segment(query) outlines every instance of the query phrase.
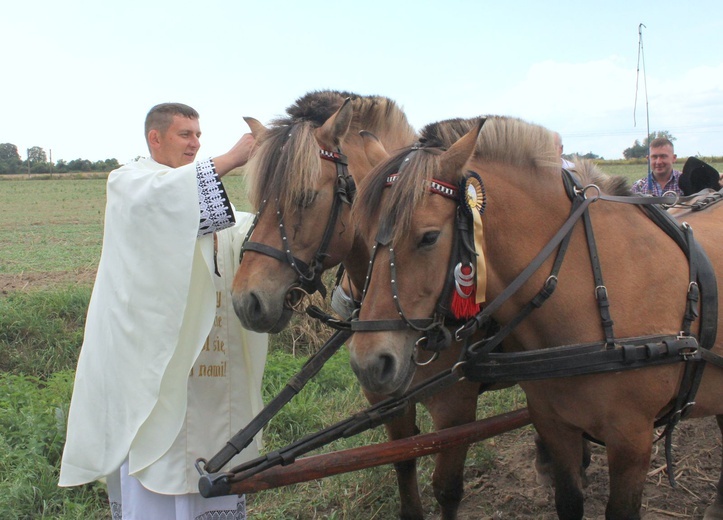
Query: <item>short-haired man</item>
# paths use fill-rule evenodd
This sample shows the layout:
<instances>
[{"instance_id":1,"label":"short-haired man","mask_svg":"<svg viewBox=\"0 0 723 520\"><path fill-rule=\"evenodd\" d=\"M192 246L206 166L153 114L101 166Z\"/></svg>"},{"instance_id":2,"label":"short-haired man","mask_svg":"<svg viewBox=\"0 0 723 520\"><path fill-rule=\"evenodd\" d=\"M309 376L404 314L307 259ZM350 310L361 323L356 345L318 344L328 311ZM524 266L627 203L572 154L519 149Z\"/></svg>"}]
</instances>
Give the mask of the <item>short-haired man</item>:
<instances>
[{"instance_id":1,"label":"short-haired man","mask_svg":"<svg viewBox=\"0 0 723 520\"><path fill-rule=\"evenodd\" d=\"M633 193L657 196L661 196L667 192L674 192L681 195L684 194L679 185L679 179L681 172L672 168L677 157L674 151L673 143L668 138L657 138L650 142L649 150L650 170L647 176L640 179L633 184L632 189Z\"/></svg>"},{"instance_id":2,"label":"short-haired man","mask_svg":"<svg viewBox=\"0 0 723 520\"><path fill-rule=\"evenodd\" d=\"M109 174L102 254L90 303L69 413L67 437L61 467L60 486L74 486L106 478L113 520L191 520L199 518L246 519L245 498L234 495L203 499L198 492L198 475L193 465L198 458L214 454L262 409L261 384L269 336L243 330L230 304L230 290L243 239L254 215L235 212L219 178L248 161L255 139L247 133L226 154L196 161L201 135L198 112L184 104L166 103L152 107L146 118L146 139L151 156L127 164ZM258 456L257 443L253 443L239 455L246 460Z\"/></svg>"}]
</instances>

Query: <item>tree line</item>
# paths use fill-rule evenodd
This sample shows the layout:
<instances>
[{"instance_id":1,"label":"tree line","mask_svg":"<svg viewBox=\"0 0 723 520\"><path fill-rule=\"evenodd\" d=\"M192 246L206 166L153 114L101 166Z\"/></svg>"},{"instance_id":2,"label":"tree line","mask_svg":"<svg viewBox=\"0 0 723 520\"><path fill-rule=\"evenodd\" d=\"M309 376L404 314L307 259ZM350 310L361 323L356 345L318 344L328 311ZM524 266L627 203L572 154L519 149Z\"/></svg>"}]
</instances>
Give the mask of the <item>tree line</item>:
<instances>
[{"instance_id":1,"label":"tree line","mask_svg":"<svg viewBox=\"0 0 723 520\"><path fill-rule=\"evenodd\" d=\"M41 173L102 172L112 171L120 166L115 158L101 160L93 162L87 159L77 159L69 161L59 160L55 163L49 162L43 148L36 146L28 149L27 159L22 161L16 145L9 143L1 143L0 148L0 174ZM650 134L642 143L637 139L634 145L624 150L623 155L625 159L645 158L648 154L649 143L656 138L661 137L667 138L672 142L676 140L668 131L659 131ZM590 152L579 157L591 159L600 159L602 157Z\"/></svg>"},{"instance_id":2,"label":"tree line","mask_svg":"<svg viewBox=\"0 0 723 520\"><path fill-rule=\"evenodd\" d=\"M669 131L659 131L650 134L641 144L639 140L635 140L634 146L624 149L623 154L625 159L645 158L648 156L649 144L652 141L657 138L666 138L672 142L676 140Z\"/></svg>"},{"instance_id":3,"label":"tree line","mask_svg":"<svg viewBox=\"0 0 723 520\"><path fill-rule=\"evenodd\" d=\"M64 173L87 172L108 172L121 166L116 159L112 158L93 162L87 159L77 159L69 161L59 160L54 163L49 161L43 148L36 146L28 149L27 159L22 161L16 145L9 143L0 143L0 175L7 174L36 173Z\"/></svg>"}]
</instances>

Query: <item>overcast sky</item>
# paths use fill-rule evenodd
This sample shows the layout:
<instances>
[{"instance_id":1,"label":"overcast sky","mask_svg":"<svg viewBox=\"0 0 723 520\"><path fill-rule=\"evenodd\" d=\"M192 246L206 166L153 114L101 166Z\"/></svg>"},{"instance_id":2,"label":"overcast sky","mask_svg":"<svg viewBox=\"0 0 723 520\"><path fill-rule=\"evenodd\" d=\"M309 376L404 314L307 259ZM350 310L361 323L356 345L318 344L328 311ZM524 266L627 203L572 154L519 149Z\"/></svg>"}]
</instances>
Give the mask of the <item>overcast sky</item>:
<instances>
[{"instance_id":1,"label":"overcast sky","mask_svg":"<svg viewBox=\"0 0 723 520\"><path fill-rule=\"evenodd\" d=\"M560 131L567 152L592 152L609 159L622 158L622 151L646 136L648 117L651 131L667 130L675 136L677 155L723 155L723 1L601 1L375 0L354 1L210 0L191 2L159 0L8 0L0 11L0 44L3 74L0 83L0 143L15 143L23 160L29 147L40 146L56 160L116 158L122 163L147 153L142 124L148 109L158 102L177 101L192 105L201 113L202 157L223 153L248 129L241 117L251 116L268 123L298 98L311 90L332 89L387 96L399 103L416 129L442 119L490 114L511 115ZM639 60L639 26L642 22L643 62Z\"/></svg>"}]
</instances>

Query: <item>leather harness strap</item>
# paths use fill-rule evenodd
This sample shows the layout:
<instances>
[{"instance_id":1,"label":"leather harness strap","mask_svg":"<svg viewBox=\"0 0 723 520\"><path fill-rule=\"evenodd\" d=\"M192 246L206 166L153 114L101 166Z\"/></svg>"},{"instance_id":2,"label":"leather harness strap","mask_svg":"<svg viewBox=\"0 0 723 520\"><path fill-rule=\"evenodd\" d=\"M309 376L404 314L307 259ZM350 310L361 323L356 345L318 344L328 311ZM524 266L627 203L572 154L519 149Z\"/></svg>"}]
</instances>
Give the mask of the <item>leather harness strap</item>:
<instances>
[{"instance_id":1,"label":"leather harness strap","mask_svg":"<svg viewBox=\"0 0 723 520\"><path fill-rule=\"evenodd\" d=\"M618 197L601 194L593 198L585 197L586 188L580 189L569 172L563 169L563 180L573 202L570 216L553 238L518 277L492 302L455 332L456 340L465 339L490 322L492 313L517 291L557 248L557 255L550 275L543 287L513 321L518 322L549 298L557 285L557 273L564 258L572 229L592 201L600 199L640 205L652 219L672 237L686 253L691 265L687 308L680 335L642 337L619 340L610 348L612 322L606 316L607 303L600 304L603 328L610 327L605 333L606 341L512 353L494 352L513 327L502 329L490 339L476 344L465 350L468 358L407 392L399 398L390 398L351 418L303 439L280 450L234 468L230 472L213 475L204 471L206 465L197 463L197 468L202 475L199 485L203 497L227 495L230 490L230 483L241 481L274 465L292 463L297 456L342 437L347 437L376 426L397 416L413 403L458 381L461 377L486 382L513 382L643 368L682 361L686 362L685 373L676 402L670 413L655 423L657 428L665 420L666 454L671 482L674 486L670 440L673 428L682 417L689 412L706 362L723 368L723 357L711 351L717 335L718 298L715 274L709 260L688 227L681 226L658 205L671 203L671 197ZM423 326L428 320L417 322L405 319L373 322L347 322L335 319L319 310L316 316L343 332L336 335L328 342L330 351L335 350L348 336L350 330L402 330L412 325ZM249 440L241 431L217 457L225 459ZM597 263L597 255L592 232L587 234L591 259ZM690 332L690 325L700 315L699 343ZM293 379L290 383L290 392L296 393L302 388ZM603 287L601 272L594 275L598 287ZM319 368L315 365L308 370L314 373Z\"/></svg>"}]
</instances>

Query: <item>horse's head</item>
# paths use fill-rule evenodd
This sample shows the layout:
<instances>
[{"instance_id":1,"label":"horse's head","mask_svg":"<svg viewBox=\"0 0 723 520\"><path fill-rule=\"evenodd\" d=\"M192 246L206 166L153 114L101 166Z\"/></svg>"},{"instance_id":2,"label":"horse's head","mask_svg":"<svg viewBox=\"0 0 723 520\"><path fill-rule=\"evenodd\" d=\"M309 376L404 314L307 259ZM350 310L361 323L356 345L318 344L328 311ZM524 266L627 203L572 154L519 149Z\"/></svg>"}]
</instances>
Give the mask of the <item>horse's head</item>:
<instances>
[{"instance_id":1,"label":"horse's head","mask_svg":"<svg viewBox=\"0 0 723 520\"><path fill-rule=\"evenodd\" d=\"M316 291L325 292L321 277L323 271L341 262L349 253L356 236L350 218L350 205L358 179L371 169L358 133L361 125L384 127L384 119L376 115L375 121L368 121L376 112L385 111L395 117L394 122L403 134L411 129L392 101L385 98L356 97L352 94L328 91L307 94L287 110L289 117L276 120L268 129L254 119L247 119L259 146L247 167L246 174L249 181L249 198L257 213L255 223L243 249L242 258L233 283L232 298L236 312L245 328L261 332L279 332L286 326L303 296Z\"/></svg>"},{"instance_id":2,"label":"horse's head","mask_svg":"<svg viewBox=\"0 0 723 520\"><path fill-rule=\"evenodd\" d=\"M396 394L404 391L414 375L418 356L430 356L418 353L418 347L434 342L445 335L443 309L449 308L448 302L440 302L440 295L444 295L454 243L457 239L457 218L461 193L459 187L465 172L464 165L473 153L481 122L467 121L466 128L473 128L445 151L434 142L405 149L378 165L366 179L354 208L355 218L366 224L359 229L370 243L375 243L370 275L354 335L349 343L352 367L364 388L382 394Z\"/></svg>"},{"instance_id":3,"label":"horse's head","mask_svg":"<svg viewBox=\"0 0 723 520\"><path fill-rule=\"evenodd\" d=\"M411 379L419 349L444 342L443 324L450 325L450 317L465 321L479 312L484 301L490 318L504 326L522 305L527 304L549 277L550 269L535 269L508 299L509 305L490 305L501 292L511 284L567 220L572 205L561 176L561 165L551 130L513 118L489 116L480 131L471 121L456 121L456 127L442 124L431 140L426 129L422 131L424 144L393 156L373 171L362 186L353 211L362 215L357 218L368 223L360 231L371 242L377 244L358 320L352 327L357 332L350 341L351 363L362 384L371 391L388 394L403 391ZM556 327L549 315L562 310L547 306L525 322L506 340L512 348L524 348L544 331L549 336L572 329ZM605 178L590 162L580 160L575 174L580 185L594 184L605 193L627 194L619 179ZM571 244L585 254L571 255L565 265L576 277L592 284L585 238L581 230L571 238ZM567 277L563 288L577 304L563 310L568 317L583 308L588 315L595 316L594 301L588 304L583 284L570 283ZM473 127L460 138L460 129ZM546 258L546 268L553 263L553 258Z\"/></svg>"}]
</instances>

